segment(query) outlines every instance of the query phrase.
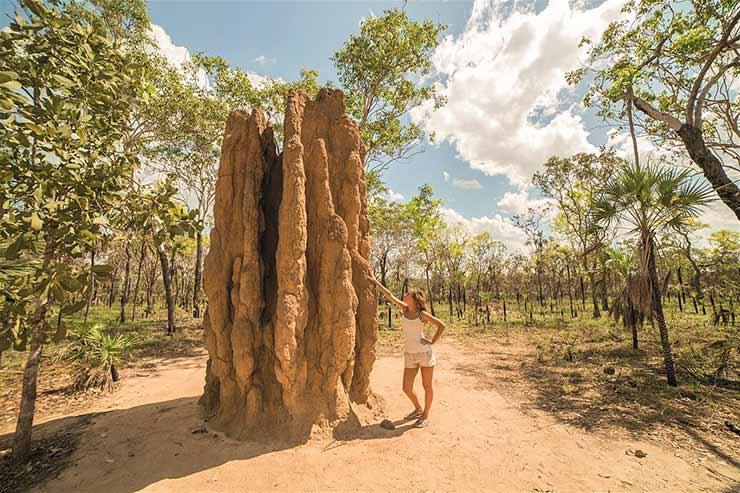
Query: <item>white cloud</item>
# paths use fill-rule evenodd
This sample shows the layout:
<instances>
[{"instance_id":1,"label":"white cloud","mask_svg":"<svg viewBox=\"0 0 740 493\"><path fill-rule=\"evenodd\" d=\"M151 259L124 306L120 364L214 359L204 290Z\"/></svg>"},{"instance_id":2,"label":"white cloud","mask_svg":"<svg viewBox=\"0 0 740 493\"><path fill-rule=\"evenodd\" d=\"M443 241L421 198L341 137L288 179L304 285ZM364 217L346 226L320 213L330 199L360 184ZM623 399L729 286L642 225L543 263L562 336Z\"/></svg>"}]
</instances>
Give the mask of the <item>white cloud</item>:
<instances>
[{"instance_id":1,"label":"white cloud","mask_svg":"<svg viewBox=\"0 0 740 493\"><path fill-rule=\"evenodd\" d=\"M402 194L392 191L394 190L389 189L383 194L389 201L394 202L398 202L403 201L404 197Z\"/></svg>"},{"instance_id":2,"label":"white cloud","mask_svg":"<svg viewBox=\"0 0 740 493\"><path fill-rule=\"evenodd\" d=\"M450 176L449 172L443 171L443 177L445 182L449 182Z\"/></svg>"},{"instance_id":3,"label":"white cloud","mask_svg":"<svg viewBox=\"0 0 740 493\"><path fill-rule=\"evenodd\" d=\"M189 51L186 47L176 45L164 28L152 23L150 31L150 36L155 42L158 48L159 53L164 56L172 67L180 68L192 59L191 55ZM246 70L246 74L254 86L258 88L264 84L269 78ZM199 70L196 76L198 86L209 89L210 85L205 71ZM259 62L260 59L264 59L265 63L275 63L276 59L271 59L264 57L258 57L255 61Z\"/></svg>"},{"instance_id":4,"label":"white cloud","mask_svg":"<svg viewBox=\"0 0 740 493\"><path fill-rule=\"evenodd\" d=\"M171 65L179 67L187 62L192 58L187 48L175 45L167 32L160 26L155 24L151 24L150 36L156 43L159 49L160 54L164 56Z\"/></svg>"},{"instance_id":5,"label":"white cloud","mask_svg":"<svg viewBox=\"0 0 740 493\"><path fill-rule=\"evenodd\" d=\"M275 64L277 60L273 57L267 57L263 55L261 55L254 59L254 62L259 64L262 65L271 64Z\"/></svg>"},{"instance_id":6,"label":"white cloud","mask_svg":"<svg viewBox=\"0 0 740 493\"><path fill-rule=\"evenodd\" d=\"M510 3L503 0L476 0L470 20L462 34L445 38L433 55L434 68L443 81L437 84L441 92L448 100L446 106L436 111L427 106L413 113L412 117L423 124L427 130L436 132L438 138L452 143L462 159L469 161L471 167L490 175L507 175L513 183L524 184L551 155L567 155L596 149L588 141L589 132L585 126L574 94L565 81L565 73L578 65L579 58L585 58L585 48L577 47L583 36L597 37L610 21L618 16L623 0L608 0L598 7L583 11L571 6L567 0L553 0L541 11L517 9L517 1L508 16L502 13Z\"/></svg>"},{"instance_id":7,"label":"white cloud","mask_svg":"<svg viewBox=\"0 0 740 493\"><path fill-rule=\"evenodd\" d=\"M511 252L516 252L524 248L526 242L526 238L523 232L513 224L511 220L503 217L499 214L492 216L474 217L470 219L463 217L460 213L453 209L443 207L441 210L445 221L450 225L458 225L472 234L476 235L484 232L488 232L492 239L502 242Z\"/></svg>"},{"instance_id":8,"label":"white cloud","mask_svg":"<svg viewBox=\"0 0 740 493\"><path fill-rule=\"evenodd\" d=\"M158 48L159 53L166 59L171 66L179 69L191 60L191 56L189 51L186 47L175 45L170 36L161 26L155 24L151 24L150 32L150 36L155 42ZM205 88L209 88L210 86L207 76L204 70L200 69L196 75L197 83L199 87Z\"/></svg>"},{"instance_id":9,"label":"white cloud","mask_svg":"<svg viewBox=\"0 0 740 493\"><path fill-rule=\"evenodd\" d=\"M501 199L497 202L497 206L504 210L513 214L526 214L530 208L538 208L547 205L548 200L544 198L532 198L529 194L528 189L524 189L518 192L506 192Z\"/></svg>"},{"instance_id":10,"label":"white cloud","mask_svg":"<svg viewBox=\"0 0 740 493\"><path fill-rule=\"evenodd\" d=\"M472 179L468 180L464 179L454 179L453 182L453 186L457 188L469 190L472 189L480 189L483 187L477 179Z\"/></svg>"}]
</instances>

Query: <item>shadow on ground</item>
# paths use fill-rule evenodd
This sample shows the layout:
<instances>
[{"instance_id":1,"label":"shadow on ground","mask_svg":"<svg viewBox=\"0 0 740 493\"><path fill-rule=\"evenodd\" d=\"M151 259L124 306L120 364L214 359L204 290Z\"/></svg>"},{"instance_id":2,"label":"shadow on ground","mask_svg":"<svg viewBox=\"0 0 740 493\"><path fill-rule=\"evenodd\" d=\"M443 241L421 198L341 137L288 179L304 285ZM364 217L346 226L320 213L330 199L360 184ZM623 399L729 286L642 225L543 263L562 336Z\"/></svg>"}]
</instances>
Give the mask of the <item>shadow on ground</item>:
<instances>
[{"instance_id":1,"label":"shadow on ground","mask_svg":"<svg viewBox=\"0 0 740 493\"><path fill-rule=\"evenodd\" d=\"M667 387L660 363L643 351L634 352L630 347L614 346L607 348L572 348L563 346L532 352L524 356L493 350L487 352L487 360L482 364L457 365L456 371L475 377L478 387L500 391L504 382L520 382L529 396L521 406L523 412L545 411L560 421L590 432L598 431L605 432L619 427L637 437L653 432L661 424L682 434L736 468L740 468L740 457L737 452L737 437L724 427L724 420L731 416L718 416L716 404L721 403L726 413L737 408L738 393L732 389L692 384L687 375L679 375L683 385L678 388ZM704 401L711 398L713 405L706 405Z\"/></svg>"},{"instance_id":2,"label":"shadow on ground","mask_svg":"<svg viewBox=\"0 0 740 493\"><path fill-rule=\"evenodd\" d=\"M234 461L245 461L262 455L303 445L308 440L261 442L231 440L220 433L209 431L200 415L196 396L177 399L122 409L78 415L49 421L34 428L34 468L47 463L54 463L55 467L48 470L40 468L33 474L27 474L26 467L13 468L7 459L0 459L0 482L3 486L2 491L20 491L35 490L43 485L49 491L104 491L108 493L127 493L137 491L163 480L181 478ZM397 437L413 427L413 421L399 420L394 422L395 430L383 429L379 423L344 427L323 450L330 450L355 440L370 440ZM12 445L12 434L0 436L0 452Z\"/></svg>"}]
</instances>

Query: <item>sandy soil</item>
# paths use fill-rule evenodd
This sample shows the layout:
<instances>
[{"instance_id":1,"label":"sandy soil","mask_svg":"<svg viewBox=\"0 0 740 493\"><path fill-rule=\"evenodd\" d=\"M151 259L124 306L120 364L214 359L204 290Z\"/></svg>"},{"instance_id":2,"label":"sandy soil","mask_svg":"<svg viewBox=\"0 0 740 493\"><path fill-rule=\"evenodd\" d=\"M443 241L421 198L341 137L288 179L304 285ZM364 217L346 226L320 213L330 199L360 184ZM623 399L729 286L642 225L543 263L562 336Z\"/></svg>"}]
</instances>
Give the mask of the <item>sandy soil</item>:
<instances>
[{"instance_id":1,"label":"sandy soil","mask_svg":"<svg viewBox=\"0 0 740 493\"><path fill-rule=\"evenodd\" d=\"M103 399L85 413L87 422L69 468L42 488L43 492L91 491L108 493L142 491L250 491L254 490L455 491L740 491L740 470L720 458L684 449L680 455L666 445L589 432L563 424L544 412L530 409L525 396L515 399L503 395L483 369L484 353L450 338L437 346L436 401L430 428L416 429L402 425L390 432L371 422L348 441L313 441L306 444L264 444L236 442L203 429L196 405L203 383L206 355L155 361L149 377L131 375L117 392ZM372 375L372 388L386 400L386 416L397 421L411 409L400 389L402 361L400 353L379 357ZM42 416L41 431L72 425L78 417ZM11 432L12 426L0 427L0 435ZM648 454L640 459L633 454L638 449Z\"/></svg>"}]
</instances>

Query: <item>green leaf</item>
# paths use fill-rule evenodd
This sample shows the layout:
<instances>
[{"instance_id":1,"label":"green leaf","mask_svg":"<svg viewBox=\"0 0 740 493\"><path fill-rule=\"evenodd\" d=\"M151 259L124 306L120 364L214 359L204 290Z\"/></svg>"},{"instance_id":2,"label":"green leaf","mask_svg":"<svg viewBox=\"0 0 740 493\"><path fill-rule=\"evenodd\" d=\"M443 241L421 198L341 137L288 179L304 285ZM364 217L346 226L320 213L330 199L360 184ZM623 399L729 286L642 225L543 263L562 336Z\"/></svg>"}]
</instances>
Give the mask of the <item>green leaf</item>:
<instances>
[{"instance_id":1,"label":"green leaf","mask_svg":"<svg viewBox=\"0 0 740 493\"><path fill-rule=\"evenodd\" d=\"M44 127L28 121L26 121L24 125L35 133L39 135L43 135L46 134Z\"/></svg>"},{"instance_id":2,"label":"green leaf","mask_svg":"<svg viewBox=\"0 0 740 493\"><path fill-rule=\"evenodd\" d=\"M18 90L22 88L22 84L19 82L15 80L11 80L4 82L0 83L0 87L12 90Z\"/></svg>"},{"instance_id":3,"label":"green leaf","mask_svg":"<svg viewBox=\"0 0 740 493\"><path fill-rule=\"evenodd\" d=\"M60 126L56 129L59 131L63 138L68 139L70 139L72 134L72 130L70 126L66 124L64 124Z\"/></svg>"},{"instance_id":4,"label":"green leaf","mask_svg":"<svg viewBox=\"0 0 740 493\"><path fill-rule=\"evenodd\" d=\"M43 219L42 221L34 211L31 216L30 223L32 229L36 231L40 231L43 226Z\"/></svg>"},{"instance_id":5,"label":"green leaf","mask_svg":"<svg viewBox=\"0 0 740 493\"><path fill-rule=\"evenodd\" d=\"M66 298L66 294L62 286L56 283L51 283L49 287L49 293L51 298L60 303L64 302Z\"/></svg>"},{"instance_id":6,"label":"green leaf","mask_svg":"<svg viewBox=\"0 0 740 493\"><path fill-rule=\"evenodd\" d=\"M75 85L76 85L75 82L61 75L55 74L53 74L52 77L55 81L62 85L66 87L71 87Z\"/></svg>"},{"instance_id":7,"label":"green leaf","mask_svg":"<svg viewBox=\"0 0 740 493\"><path fill-rule=\"evenodd\" d=\"M93 273L97 276L109 276L113 271L113 267L112 265L104 264L100 264L92 267L92 269Z\"/></svg>"},{"instance_id":8,"label":"green leaf","mask_svg":"<svg viewBox=\"0 0 740 493\"><path fill-rule=\"evenodd\" d=\"M0 84L10 81L18 79L18 75L16 72L10 71L0 71Z\"/></svg>"},{"instance_id":9,"label":"green leaf","mask_svg":"<svg viewBox=\"0 0 740 493\"><path fill-rule=\"evenodd\" d=\"M59 278L59 282L63 288L67 291L71 292L75 292L82 288L83 284L76 278L68 275L64 275Z\"/></svg>"},{"instance_id":10,"label":"green leaf","mask_svg":"<svg viewBox=\"0 0 740 493\"><path fill-rule=\"evenodd\" d=\"M79 311L85 307L88 301L84 300L81 300L71 305L67 305L62 308L62 313L66 315L70 315L75 313Z\"/></svg>"}]
</instances>

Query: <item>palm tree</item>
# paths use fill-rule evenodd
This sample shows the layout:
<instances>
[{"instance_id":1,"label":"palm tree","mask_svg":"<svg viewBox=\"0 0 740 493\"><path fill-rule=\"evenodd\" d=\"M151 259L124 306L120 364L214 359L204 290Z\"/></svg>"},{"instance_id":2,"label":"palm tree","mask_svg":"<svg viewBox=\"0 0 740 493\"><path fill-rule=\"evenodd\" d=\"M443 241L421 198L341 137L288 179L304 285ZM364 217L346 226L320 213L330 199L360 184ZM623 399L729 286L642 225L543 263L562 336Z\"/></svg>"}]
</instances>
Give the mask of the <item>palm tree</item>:
<instances>
[{"instance_id":1,"label":"palm tree","mask_svg":"<svg viewBox=\"0 0 740 493\"><path fill-rule=\"evenodd\" d=\"M680 230L686 226L689 220L699 215L702 207L712 200L712 191L705 183L691 178L691 170L660 166L654 162L643 165L636 163L626 166L612 177L593 204L593 212L597 221L606 225L615 224L628 228L629 233L636 236L638 245L637 254L638 262L636 279L631 289L632 295L642 313L655 316L659 329L664 363L668 385L677 386L669 336L662 308L660 283L657 274L655 258L656 235L667 230Z\"/></svg>"}]
</instances>

